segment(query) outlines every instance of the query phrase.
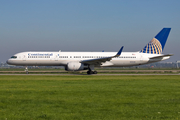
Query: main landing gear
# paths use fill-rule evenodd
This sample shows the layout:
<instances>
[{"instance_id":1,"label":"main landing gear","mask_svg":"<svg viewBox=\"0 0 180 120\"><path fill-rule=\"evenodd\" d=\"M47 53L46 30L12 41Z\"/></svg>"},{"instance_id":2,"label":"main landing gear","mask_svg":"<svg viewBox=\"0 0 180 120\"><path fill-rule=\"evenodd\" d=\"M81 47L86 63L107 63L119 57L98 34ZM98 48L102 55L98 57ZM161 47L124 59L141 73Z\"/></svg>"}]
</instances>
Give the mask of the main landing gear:
<instances>
[{"instance_id":1,"label":"main landing gear","mask_svg":"<svg viewBox=\"0 0 180 120\"><path fill-rule=\"evenodd\" d=\"M97 74L97 71L87 71L87 74Z\"/></svg>"},{"instance_id":2,"label":"main landing gear","mask_svg":"<svg viewBox=\"0 0 180 120\"><path fill-rule=\"evenodd\" d=\"M97 74L97 71L94 71L94 65L89 65L88 67L89 71L88 69L87 74Z\"/></svg>"}]
</instances>

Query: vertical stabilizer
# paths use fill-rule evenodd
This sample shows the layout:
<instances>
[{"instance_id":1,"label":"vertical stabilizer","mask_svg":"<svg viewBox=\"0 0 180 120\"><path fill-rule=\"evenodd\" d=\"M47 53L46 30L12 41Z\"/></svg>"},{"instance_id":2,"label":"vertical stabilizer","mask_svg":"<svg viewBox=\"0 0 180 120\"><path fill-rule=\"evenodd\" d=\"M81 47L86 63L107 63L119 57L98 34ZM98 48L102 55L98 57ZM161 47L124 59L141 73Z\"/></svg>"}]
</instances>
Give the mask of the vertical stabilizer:
<instances>
[{"instance_id":1,"label":"vertical stabilizer","mask_svg":"<svg viewBox=\"0 0 180 120\"><path fill-rule=\"evenodd\" d=\"M140 52L140 53L144 53L155 54L161 54L163 50L167 40L168 36L170 32L171 28L164 28L149 42Z\"/></svg>"}]
</instances>

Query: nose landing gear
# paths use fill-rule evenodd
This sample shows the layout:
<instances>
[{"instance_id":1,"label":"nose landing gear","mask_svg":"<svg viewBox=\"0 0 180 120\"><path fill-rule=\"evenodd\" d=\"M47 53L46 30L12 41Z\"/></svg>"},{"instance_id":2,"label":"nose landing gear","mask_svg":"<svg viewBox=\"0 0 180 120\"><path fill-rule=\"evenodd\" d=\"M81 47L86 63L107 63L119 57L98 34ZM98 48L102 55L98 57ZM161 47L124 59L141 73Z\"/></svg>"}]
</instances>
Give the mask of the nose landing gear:
<instances>
[{"instance_id":1,"label":"nose landing gear","mask_svg":"<svg viewBox=\"0 0 180 120\"><path fill-rule=\"evenodd\" d=\"M27 65L25 68L26 75L27 74L29 74Z\"/></svg>"},{"instance_id":2,"label":"nose landing gear","mask_svg":"<svg viewBox=\"0 0 180 120\"><path fill-rule=\"evenodd\" d=\"M88 67L89 71L88 69L87 74L97 74L97 71L94 71L94 65L89 65Z\"/></svg>"}]
</instances>

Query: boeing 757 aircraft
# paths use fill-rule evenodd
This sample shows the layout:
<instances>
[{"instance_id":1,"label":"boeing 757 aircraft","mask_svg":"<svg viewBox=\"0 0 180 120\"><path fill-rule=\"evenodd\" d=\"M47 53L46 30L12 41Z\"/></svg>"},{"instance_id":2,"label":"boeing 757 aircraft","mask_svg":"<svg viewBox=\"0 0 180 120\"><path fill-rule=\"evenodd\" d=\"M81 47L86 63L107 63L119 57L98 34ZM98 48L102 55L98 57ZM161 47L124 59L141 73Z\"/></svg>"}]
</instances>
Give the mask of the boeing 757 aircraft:
<instances>
[{"instance_id":1,"label":"boeing 757 aircraft","mask_svg":"<svg viewBox=\"0 0 180 120\"><path fill-rule=\"evenodd\" d=\"M162 54L162 52L164 48L166 42L171 28L163 28L146 46L139 51L137 52L122 52L123 48L123 45L117 53L115 52L60 52L62 51L56 52L24 52L18 53L14 55L9 59L8 58L7 63L11 65L24 66L36 66L64 66L66 71L75 71L88 70L86 74L97 74L97 71L94 70L94 67L101 67L99 66L108 67L119 67L134 66L146 64L160 61L164 60L169 59L172 54Z\"/></svg>"}]
</instances>

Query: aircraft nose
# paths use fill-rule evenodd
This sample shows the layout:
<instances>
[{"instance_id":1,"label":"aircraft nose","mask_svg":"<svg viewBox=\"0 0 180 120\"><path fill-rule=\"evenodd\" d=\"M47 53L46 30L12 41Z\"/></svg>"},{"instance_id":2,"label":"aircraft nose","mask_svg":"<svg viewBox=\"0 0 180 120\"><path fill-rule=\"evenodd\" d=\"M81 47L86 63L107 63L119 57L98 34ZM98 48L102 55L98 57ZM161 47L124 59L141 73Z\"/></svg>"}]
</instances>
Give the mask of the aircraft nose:
<instances>
[{"instance_id":1,"label":"aircraft nose","mask_svg":"<svg viewBox=\"0 0 180 120\"><path fill-rule=\"evenodd\" d=\"M6 62L7 64L11 64L12 63L11 60L8 59Z\"/></svg>"},{"instance_id":2,"label":"aircraft nose","mask_svg":"<svg viewBox=\"0 0 180 120\"><path fill-rule=\"evenodd\" d=\"M7 60L6 63L9 64L9 60Z\"/></svg>"}]
</instances>

